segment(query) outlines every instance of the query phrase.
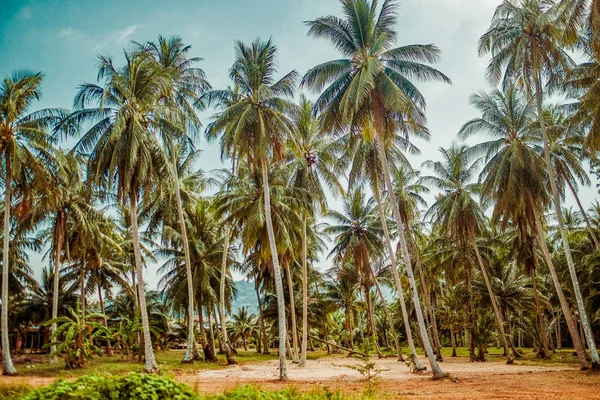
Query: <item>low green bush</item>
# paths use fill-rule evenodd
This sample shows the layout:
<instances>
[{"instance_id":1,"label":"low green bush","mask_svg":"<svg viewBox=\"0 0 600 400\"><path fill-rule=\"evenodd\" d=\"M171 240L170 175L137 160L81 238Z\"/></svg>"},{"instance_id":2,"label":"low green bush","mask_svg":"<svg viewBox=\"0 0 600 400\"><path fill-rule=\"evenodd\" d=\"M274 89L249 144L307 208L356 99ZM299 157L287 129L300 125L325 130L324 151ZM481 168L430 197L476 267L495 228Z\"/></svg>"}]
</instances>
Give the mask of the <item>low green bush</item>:
<instances>
[{"instance_id":1,"label":"low green bush","mask_svg":"<svg viewBox=\"0 0 600 400\"><path fill-rule=\"evenodd\" d=\"M58 381L49 386L31 391L21 397L6 397L7 400L129 400L268 400L346 400L350 398L336 392L332 392L327 388L316 389L306 393L300 393L294 388L275 392L264 390L251 386L240 387L222 394L201 396L197 394L187 385L176 383L173 379L162 376L130 373L122 376L103 376L91 375L82 377L72 382Z\"/></svg>"},{"instance_id":2,"label":"low green bush","mask_svg":"<svg viewBox=\"0 0 600 400\"><path fill-rule=\"evenodd\" d=\"M200 400L199 396L186 385L177 383L170 378L162 376L133 373L121 376L85 376L73 382L58 381L47 387L38 389L24 396L20 400L160 400L164 399L183 400Z\"/></svg>"}]
</instances>

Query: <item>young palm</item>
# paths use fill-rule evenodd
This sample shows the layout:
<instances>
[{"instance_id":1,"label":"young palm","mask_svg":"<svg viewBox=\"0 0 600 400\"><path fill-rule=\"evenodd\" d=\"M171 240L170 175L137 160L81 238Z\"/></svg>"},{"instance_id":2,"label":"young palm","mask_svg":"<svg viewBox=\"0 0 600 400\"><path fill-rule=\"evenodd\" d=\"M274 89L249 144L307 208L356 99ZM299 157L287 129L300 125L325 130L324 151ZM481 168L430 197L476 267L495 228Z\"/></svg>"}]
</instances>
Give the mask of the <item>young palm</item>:
<instances>
[{"instance_id":1,"label":"young palm","mask_svg":"<svg viewBox=\"0 0 600 400\"><path fill-rule=\"evenodd\" d=\"M8 327L8 285L10 269L9 254L11 223L11 212L13 208L13 199L21 196L22 203L15 211L26 214L31 203L31 195L36 185L45 186L47 175L44 170L48 160L51 140L47 132L58 123L57 117L61 117L62 110L43 110L30 113L30 109L35 101L39 99L42 74L28 71L17 71L11 77L6 77L0 85L0 153L4 171L4 202L3 239L2 280L0 331L3 354L3 374L13 375L17 372L11 360ZM23 193L12 193L17 180L21 180Z\"/></svg>"},{"instance_id":2,"label":"young palm","mask_svg":"<svg viewBox=\"0 0 600 400\"><path fill-rule=\"evenodd\" d=\"M366 333L369 338L376 333L373 321L373 308L371 298L371 287L377 282L372 267L371 260L382 254L382 243L379 237L379 232L374 223L374 201L366 201L365 194L357 187L344 198L343 212L328 210L324 215L333 221L332 225L326 227L324 233L335 235L334 241L335 245L330 254L338 265L343 266L349 264L353 265L354 270L352 274L363 287L367 311L367 328Z\"/></svg>"},{"instance_id":3,"label":"young palm","mask_svg":"<svg viewBox=\"0 0 600 400\"><path fill-rule=\"evenodd\" d=\"M469 151L475 154L483 154L485 163L480 178L482 182L481 192L483 204L493 204L492 223L499 223L504 230L511 221L515 226L519 239L520 257L535 284L536 256L531 244L534 238L543 252L546 263L550 271L582 368L587 368L585 352L568 304L561 287L549 253L546 247L546 235L540 217L550 202L547 190L547 176L539 142L539 137L532 128L532 123L535 119L535 111L518 90L511 87L505 94L497 90L490 94L480 93L471 97L471 102L483 115L466 123L459 131L459 137L465 138L477 133L487 134L491 140L473 146ZM543 326L543 318L538 305L540 325Z\"/></svg>"},{"instance_id":4,"label":"young palm","mask_svg":"<svg viewBox=\"0 0 600 400\"><path fill-rule=\"evenodd\" d=\"M46 218L52 227L46 236L51 243L51 250L54 257L53 289L54 297L52 303L52 314L51 319L56 319L58 315L59 281L62 262L68 255L68 248L65 248L65 240L69 235L68 228L70 227L82 234L87 234L94 229L93 222L90 217L99 213L91 203L91 194L84 182L83 167L85 160L82 156L72 152L65 153L61 150L57 150L52 158L51 168L54 179L53 184L48 186L41 194L39 201L34 209L34 213L40 218ZM55 355L56 348L52 345L50 353L50 363L59 362ZM55 322L52 326L52 332L56 332L57 326Z\"/></svg>"},{"instance_id":5,"label":"young palm","mask_svg":"<svg viewBox=\"0 0 600 400\"><path fill-rule=\"evenodd\" d=\"M341 0L344 19L331 16L322 17L308 23L309 35L328 39L346 58L323 63L309 70L303 78L302 84L322 93L316 102L316 109L322 112L326 127L354 126L360 128L370 121L375 129L375 140L381 161L385 186L388 192L412 291L419 327L435 379L443 377L443 373L436 362L425 325L403 226L392 188L391 176L385 148L385 136L395 134L397 129L390 128L409 116L408 120L423 119L421 108L425 107L425 99L409 79L450 82L444 74L425 64L439 61L440 51L435 45L411 45L393 48L397 35L394 29L397 4L392 1L385 0L380 9L376 0Z\"/></svg>"},{"instance_id":6,"label":"young palm","mask_svg":"<svg viewBox=\"0 0 600 400\"><path fill-rule=\"evenodd\" d=\"M504 321L494 292L493 292L488 271L480 252L477 238L485 233L487 222L481 209L473 197L478 195L479 185L471 183L480 164L478 161L470 163L467 156L467 146L453 146L447 149L441 149L442 161L435 162L429 161L424 164L433 170L436 175L423 177L421 181L432 185L443 191L442 195L438 197L426 214L432 219L434 227L438 227L449 237L456 238L461 249L466 252L469 245L473 248L488 292L503 345L508 365L513 362L504 329Z\"/></svg>"},{"instance_id":7,"label":"young palm","mask_svg":"<svg viewBox=\"0 0 600 400\"><path fill-rule=\"evenodd\" d=\"M264 42L257 40L248 46L241 42L236 42L236 60L230 70L230 77L240 89L241 95L239 99L219 113L209 128L216 135L230 130L234 138L235 158L245 157L249 167L262 172L264 215L268 236L268 240L274 272L279 316L280 380L287 379L285 352L286 335L285 328L285 306L282 280L274 231L269 184L269 162L277 162L282 158L285 139L293 129L293 124L287 116L294 106L286 99L293 95L297 74L294 70L279 80L275 80L275 58L277 50L271 40Z\"/></svg>"},{"instance_id":8,"label":"young palm","mask_svg":"<svg viewBox=\"0 0 600 400\"><path fill-rule=\"evenodd\" d=\"M181 232L183 249L185 257L186 269L189 275L188 281L188 330L186 351L182 363L191 363L193 359L192 349L194 348L194 289L192 285L190 252L188 245L186 227L180 189L180 178L177 173L178 161L175 143L180 141L186 145L193 143L193 138L187 132L193 133L200 125L194 106L200 95L210 88L203 70L194 66L202 59L187 57L192 46L183 43L180 37L175 36L168 39L160 35L157 42L148 42L144 46L138 45L140 51L148 52L172 77L173 87L169 94L172 98L166 98L161 101L175 103L180 110L188 129L185 134L181 133L178 128L172 129L168 126L163 127L160 132L171 160L172 174L179 228Z\"/></svg>"},{"instance_id":9,"label":"young palm","mask_svg":"<svg viewBox=\"0 0 600 400\"><path fill-rule=\"evenodd\" d=\"M76 148L84 152L90 152L90 172L98 185L116 189L118 201L124 206L129 203L129 212L141 318L142 322L145 357L145 369L150 372L158 370L153 351L144 288L143 267L138 224L138 202L141 195L149 196L158 181L169 179L171 167L154 132L166 126L183 131L179 109L176 105L169 103L164 104L160 101L173 90L173 77L147 53L125 53L126 65L119 69L109 57L100 57L98 78L103 81L103 86L92 84L82 84L74 100L76 111L69 117L80 124L91 122L92 126L79 141ZM88 108L91 104L97 107Z\"/></svg>"},{"instance_id":10,"label":"young palm","mask_svg":"<svg viewBox=\"0 0 600 400\"><path fill-rule=\"evenodd\" d=\"M558 220L563 246L578 308L584 329L585 336L592 355L593 368L600 368L600 356L597 351L579 286L577 275L563 221L560 194L558 189L551 157L550 144L542 106L544 82L550 83L561 78L567 70L573 66L573 62L560 44L561 31L554 10L550 8L550 2L543 0L505 0L496 10L490 27L479 41L479 55L491 54L492 58L487 71L488 78L495 84L502 80L505 88L515 84L522 86L530 97L535 98L540 131L543 140L544 156L554 209ZM555 279L554 286L560 286L559 282Z\"/></svg>"},{"instance_id":11,"label":"young palm","mask_svg":"<svg viewBox=\"0 0 600 400\"><path fill-rule=\"evenodd\" d=\"M334 141L321 131L319 121L312 114L312 104L306 97L301 96L299 102L299 111L294 120L296 128L292 137L288 143L290 154L290 165L293 169L292 176L292 182L295 186L305 189L310 198L312 205L310 209L302 210L303 227L302 234L302 335L301 354L299 364L302 367L306 365L306 357L308 338L308 267L307 220L314 218L317 205L324 211L327 206L324 184L335 194L344 192L338 180L343 174L343 169L339 156L342 144L338 141Z\"/></svg>"}]
</instances>

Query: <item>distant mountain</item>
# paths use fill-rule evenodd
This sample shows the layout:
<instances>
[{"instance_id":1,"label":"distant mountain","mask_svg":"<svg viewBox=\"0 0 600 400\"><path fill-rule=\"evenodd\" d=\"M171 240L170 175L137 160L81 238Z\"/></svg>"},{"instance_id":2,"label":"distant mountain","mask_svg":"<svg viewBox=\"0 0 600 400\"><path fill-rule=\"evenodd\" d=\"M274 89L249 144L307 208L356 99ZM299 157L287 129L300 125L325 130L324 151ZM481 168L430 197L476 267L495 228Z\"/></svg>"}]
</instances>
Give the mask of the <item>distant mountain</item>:
<instances>
[{"instance_id":1,"label":"distant mountain","mask_svg":"<svg viewBox=\"0 0 600 400\"><path fill-rule=\"evenodd\" d=\"M237 295L233 302L232 307L232 312L236 313L239 308L243 307L247 307L251 313L258 313L258 304L253 281L240 280L235 282L235 286L237 290Z\"/></svg>"}]
</instances>

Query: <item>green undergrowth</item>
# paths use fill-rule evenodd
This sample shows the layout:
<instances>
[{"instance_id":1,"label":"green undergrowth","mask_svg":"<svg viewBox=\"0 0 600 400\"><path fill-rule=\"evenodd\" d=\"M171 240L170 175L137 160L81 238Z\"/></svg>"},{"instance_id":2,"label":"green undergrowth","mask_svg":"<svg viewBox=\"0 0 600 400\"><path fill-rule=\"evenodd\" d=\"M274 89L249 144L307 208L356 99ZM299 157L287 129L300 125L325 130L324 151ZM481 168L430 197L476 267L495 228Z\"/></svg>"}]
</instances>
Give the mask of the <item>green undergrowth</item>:
<instances>
[{"instance_id":1,"label":"green undergrowth","mask_svg":"<svg viewBox=\"0 0 600 400\"><path fill-rule=\"evenodd\" d=\"M74 381L68 381L60 380L49 386L33 390L25 386L6 388L2 392L1 400L160 400L164 399L179 400L299 400L350 400L354 398L337 392L332 392L326 388L321 388L303 393L294 388L277 391L270 391L251 386L244 386L216 395L200 395L187 385L175 382L172 378L165 376L132 373L116 377L107 375L103 376L94 375L84 376Z\"/></svg>"}]
</instances>

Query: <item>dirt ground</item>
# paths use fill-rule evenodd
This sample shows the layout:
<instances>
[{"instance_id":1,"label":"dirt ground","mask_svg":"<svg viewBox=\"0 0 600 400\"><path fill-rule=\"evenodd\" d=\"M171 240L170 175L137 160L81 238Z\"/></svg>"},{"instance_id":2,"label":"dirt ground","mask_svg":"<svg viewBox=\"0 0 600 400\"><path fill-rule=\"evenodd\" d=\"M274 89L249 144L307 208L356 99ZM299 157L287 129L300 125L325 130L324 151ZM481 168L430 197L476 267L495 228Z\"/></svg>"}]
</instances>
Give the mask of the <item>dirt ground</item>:
<instances>
[{"instance_id":1,"label":"dirt ground","mask_svg":"<svg viewBox=\"0 0 600 400\"><path fill-rule=\"evenodd\" d=\"M448 358L440 365L450 378L434 382L429 374L411 374L405 364L392 359L375 360L377 369L383 370L377 388L378 397L385 399L600 399L600 373L583 372L572 366L563 364L537 366L525 365L510 365L497 361L489 361L485 363L470 363L464 358ZM176 380L186 383L199 392L207 394L219 393L240 386L249 384L266 389L277 390L294 387L302 392L325 386L332 391L340 391L357 396L364 391L365 383L361 382L361 374L348 367L358 365L359 360L351 358L336 357L308 360L306 368L300 368L296 364L288 363L288 382L278 382L278 364L276 360L257 363L252 363L216 370L201 370L194 374L182 373L175 376ZM33 387L50 385L56 378L44 377L0 377L0 383L25 383ZM422 358L422 364L428 365L427 359Z\"/></svg>"},{"instance_id":2,"label":"dirt ground","mask_svg":"<svg viewBox=\"0 0 600 400\"><path fill-rule=\"evenodd\" d=\"M400 363L393 359L376 360L376 368L383 370L377 390L382 398L400 399L405 398L432 399L600 399L600 374L580 371L574 367L563 366L542 366L508 365L500 362L470 363L463 359L447 358L441 365L445 373L449 374L450 378L439 381L430 380L430 374L419 375L410 373L404 363ZM305 369L289 362L288 367L289 381L284 383L278 382L278 367L276 361L272 361L231 367L221 370L201 371L193 375L181 375L176 377L177 381L185 382L201 393L218 393L241 385L250 384L267 389L280 390L284 388L294 387L302 391L308 391L319 386L352 394L360 394L364 389L365 384L360 381L362 375L348 366L358 365L358 360L345 358L309 360ZM428 365L426 359L422 359L423 365Z\"/></svg>"}]
</instances>

